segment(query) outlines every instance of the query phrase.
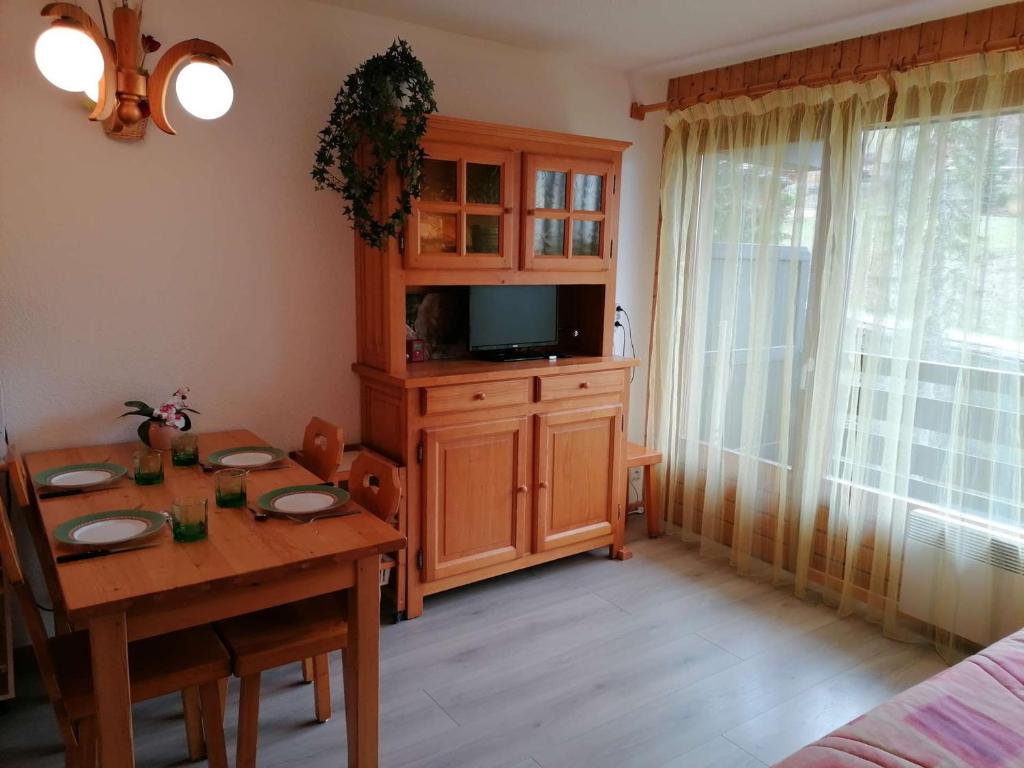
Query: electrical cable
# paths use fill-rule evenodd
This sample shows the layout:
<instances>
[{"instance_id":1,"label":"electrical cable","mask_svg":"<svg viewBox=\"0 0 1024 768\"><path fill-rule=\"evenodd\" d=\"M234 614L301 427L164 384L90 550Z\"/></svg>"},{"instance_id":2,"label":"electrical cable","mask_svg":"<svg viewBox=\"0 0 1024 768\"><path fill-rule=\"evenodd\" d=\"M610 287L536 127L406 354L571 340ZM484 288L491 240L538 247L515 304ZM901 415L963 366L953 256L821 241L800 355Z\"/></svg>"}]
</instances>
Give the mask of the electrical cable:
<instances>
[{"instance_id":1,"label":"electrical cable","mask_svg":"<svg viewBox=\"0 0 1024 768\"><path fill-rule=\"evenodd\" d=\"M626 319L626 323L625 327L619 320L615 320L615 326L624 329L621 355L625 357L626 339L626 335L628 332L629 343L632 357L636 358L636 351L632 335L631 320L627 311L620 304L616 304L616 312L621 312ZM636 369L635 367L631 369L630 378L630 383L634 382Z\"/></svg>"}]
</instances>

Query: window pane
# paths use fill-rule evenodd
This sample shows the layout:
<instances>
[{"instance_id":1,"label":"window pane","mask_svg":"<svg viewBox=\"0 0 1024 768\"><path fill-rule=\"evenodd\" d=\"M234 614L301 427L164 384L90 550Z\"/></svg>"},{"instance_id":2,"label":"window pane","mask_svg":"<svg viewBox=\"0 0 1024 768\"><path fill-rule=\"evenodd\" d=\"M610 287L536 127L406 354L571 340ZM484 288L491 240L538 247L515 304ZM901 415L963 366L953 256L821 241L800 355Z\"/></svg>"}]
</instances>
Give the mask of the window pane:
<instances>
[{"instance_id":1,"label":"window pane","mask_svg":"<svg viewBox=\"0 0 1024 768\"><path fill-rule=\"evenodd\" d=\"M421 199L428 201L438 201L453 202L457 201L457 177L458 165L456 161L429 159L424 160L421 191Z\"/></svg>"},{"instance_id":2,"label":"window pane","mask_svg":"<svg viewBox=\"0 0 1024 768\"><path fill-rule=\"evenodd\" d=\"M596 221L575 220L572 224L572 255L577 256L600 256L600 237L601 223Z\"/></svg>"},{"instance_id":3,"label":"window pane","mask_svg":"<svg viewBox=\"0 0 1024 768\"><path fill-rule=\"evenodd\" d=\"M1023 517L1020 467L1024 464L1022 401L1024 394L1024 337L1019 298L1024 290L1020 251L1024 236L1022 169L1024 165L1024 115L1018 112L879 128L864 133L863 162L855 197L857 232L852 268L862 277L851 293L846 316L832 472L836 479L933 508L1016 525Z\"/></svg>"},{"instance_id":4,"label":"window pane","mask_svg":"<svg viewBox=\"0 0 1024 768\"><path fill-rule=\"evenodd\" d=\"M455 253L457 249L457 214L438 214L426 212L421 212L419 218L420 251L430 253Z\"/></svg>"},{"instance_id":5,"label":"window pane","mask_svg":"<svg viewBox=\"0 0 1024 768\"><path fill-rule=\"evenodd\" d=\"M581 211L602 211L602 205L603 175L575 173L573 187L573 209Z\"/></svg>"},{"instance_id":6,"label":"window pane","mask_svg":"<svg viewBox=\"0 0 1024 768\"><path fill-rule=\"evenodd\" d=\"M701 172L708 182L701 185L704 235L697 240L709 244L696 250L691 295L704 297L705 312L698 325L702 340L695 345L703 354L700 421L697 437L702 442L749 457L789 466L800 420L800 371L804 361L804 339L821 177L822 145L811 142L782 148L769 146L750 151L722 152L705 156Z\"/></svg>"},{"instance_id":7,"label":"window pane","mask_svg":"<svg viewBox=\"0 0 1024 768\"><path fill-rule=\"evenodd\" d=\"M468 203L501 205L501 166L497 165L466 162L466 200Z\"/></svg>"},{"instance_id":8,"label":"window pane","mask_svg":"<svg viewBox=\"0 0 1024 768\"><path fill-rule=\"evenodd\" d=\"M536 173L535 202L535 207L543 209L564 210L566 206L566 173L557 171L547 171L541 170Z\"/></svg>"},{"instance_id":9,"label":"window pane","mask_svg":"<svg viewBox=\"0 0 1024 768\"><path fill-rule=\"evenodd\" d=\"M534 254L542 256L560 256L564 255L565 221L561 220L540 218L538 216L535 220L534 245Z\"/></svg>"},{"instance_id":10,"label":"window pane","mask_svg":"<svg viewBox=\"0 0 1024 768\"><path fill-rule=\"evenodd\" d=\"M500 239L500 215L479 215L471 214L466 216L467 224L467 244L466 249L467 253L488 254L498 254Z\"/></svg>"}]
</instances>

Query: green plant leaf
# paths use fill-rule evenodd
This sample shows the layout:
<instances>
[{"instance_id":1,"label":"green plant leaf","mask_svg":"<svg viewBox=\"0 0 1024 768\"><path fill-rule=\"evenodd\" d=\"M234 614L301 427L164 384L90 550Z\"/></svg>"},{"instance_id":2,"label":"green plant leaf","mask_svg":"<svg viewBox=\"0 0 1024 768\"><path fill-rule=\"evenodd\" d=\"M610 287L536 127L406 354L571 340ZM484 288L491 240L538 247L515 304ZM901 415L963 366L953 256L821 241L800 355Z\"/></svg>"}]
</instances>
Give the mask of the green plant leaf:
<instances>
[{"instance_id":1,"label":"green plant leaf","mask_svg":"<svg viewBox=\"0 0 1024 768\"><path fill-rule=\"evenodd\" d=\"M182 432L183 431L189 431L192 425L191 420L186 413L182 412L181 415L184 420L184 426L180 428Z\"/></svg>"},{"instance_id":2,"label":"green plant leaf","mask_svg":"<svg viewBox=\"0 0 1024 768\"><path fill-rule=\"evenodd\" d=\"M385 53L371 57L347 77L337 95L327 125L319 133L320 143L316 152L311 176L317 189L329 189L340 193L346 201L342 209L363 241L374 248L382 248L388 239L402 233L406 214L411 213L411 201L420 195L424 152L419 142L427 128L427 115L437 111L433 82L407 42L398 38ZM394 209L380 221L375 216L377 191L388 166L392 161L402 182L402 187Z\"/></svg>"},{"instance_id":3,"label":"green plant leaf","mask_svg":"<svg viewBox=\"0 0 1024 768\"><path fill-rule=\"evenodd\" d=\"M137 433L140 439L147 447L151 447L149 439L149 427L152 422L150 420L146 420L139 423L137 430Z\"/></svg>"}]
</instances>

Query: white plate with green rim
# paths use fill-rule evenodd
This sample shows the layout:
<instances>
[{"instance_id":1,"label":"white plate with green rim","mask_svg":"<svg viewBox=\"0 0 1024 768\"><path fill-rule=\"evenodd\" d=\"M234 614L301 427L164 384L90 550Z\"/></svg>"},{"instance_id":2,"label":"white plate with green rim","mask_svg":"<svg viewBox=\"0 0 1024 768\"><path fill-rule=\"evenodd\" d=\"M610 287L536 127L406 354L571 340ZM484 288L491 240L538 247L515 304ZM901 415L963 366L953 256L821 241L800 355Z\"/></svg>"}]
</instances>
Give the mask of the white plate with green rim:
<instances>
[{"instance_id":1,"label":"white plate with green rim","mask_svg":"<svg viewBox=\"0 0 1024 768\"><path fill-rule=\"evenodd\" d=\"M349 495L345 490L330 486L316 485L299 485L280 488L262 495L256 502L260 508L270 513L300 517L321 514L337 509L349 500Z\"/></svg>"},{"instance_id":2,"label":"white plate with green rim","mask_svg":"<svg viewBox=\"0 0 1024 768\"><path fill-rule=\"evenodd\" d=\"M218 467L242 469L250 469L263 467L283 460L286 456L285 451L277 448L262 446L247 446L226 449L210 453L207 458L207 463Z\"/></svg>"},{"instance_id":3,"label":"white plate with green rim","mask_svg":"<svg viewBox=\"0 0 1024 768\"><path fill-rule=\"evenodd\" d=\"M73 490L99 486L111 483L124 476L127 472L127 468L117 464L109 463L84 463L57 467L41 471L35 474L33 478L37 485L53 488Z\"/></svg>"},{"instance_id":4,"label":"white plate with green rim","mask_svg":"<svg viewBox=\"0 0 1024 768\"><path fill-rule=\"evenodd\" d=\"M145 538L158 532L167 523L167 518L164 514L140 509L112 510L84 515L65 522L56 527L54 534L55 538L62 543L74 546L99 547L120 544Z\"/></svg>"}]
</instances>

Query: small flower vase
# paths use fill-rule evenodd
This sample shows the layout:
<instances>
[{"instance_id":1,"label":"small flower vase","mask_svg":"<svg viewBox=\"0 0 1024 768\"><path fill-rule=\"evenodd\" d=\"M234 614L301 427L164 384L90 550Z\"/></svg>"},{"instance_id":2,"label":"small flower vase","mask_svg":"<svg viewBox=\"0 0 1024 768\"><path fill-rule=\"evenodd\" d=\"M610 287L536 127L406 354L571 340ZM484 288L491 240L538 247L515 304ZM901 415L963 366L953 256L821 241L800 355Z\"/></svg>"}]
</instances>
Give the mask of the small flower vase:
<instances>
[{"instance_id":1,"label":"small flower vase","mask_svg":"<svg viewBox=\"0 0 1024 768\"><path fill-rule=\"evenodd\" d=\"M179 429L166 424L153 421L148 421L147 444L152 448L158 450L170 450L173 438L179 433Z\"/></svg>"}]
</instances>

